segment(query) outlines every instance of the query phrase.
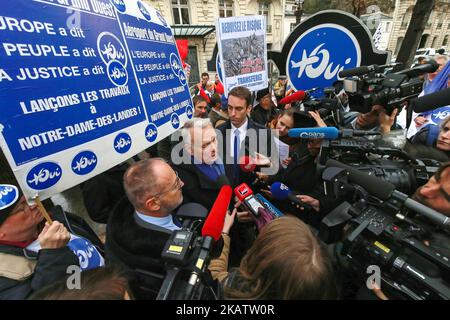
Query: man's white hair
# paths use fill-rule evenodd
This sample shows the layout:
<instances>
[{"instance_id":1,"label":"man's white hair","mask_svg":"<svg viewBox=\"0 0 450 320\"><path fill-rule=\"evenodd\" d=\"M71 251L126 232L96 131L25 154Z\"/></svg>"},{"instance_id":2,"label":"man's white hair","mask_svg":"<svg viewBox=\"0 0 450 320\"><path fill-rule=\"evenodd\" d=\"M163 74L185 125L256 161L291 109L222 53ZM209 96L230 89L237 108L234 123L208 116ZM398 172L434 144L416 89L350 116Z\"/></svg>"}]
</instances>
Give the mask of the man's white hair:
<instances>
[{"instance_id":1,"label":"man's white hair","mask_svg":"<svg viewBox=\"0 0 450 320\"><path fill-rule=\"evenodd\" d=\"M193 119L189 120L186 122L181 130L181 133L184 145L191 145L191 136L190 132L192 128L199 128L203 129L209 126L213 128L213 126L209 118L204 118L194 117Z\"/></svg>"}]
</instances>

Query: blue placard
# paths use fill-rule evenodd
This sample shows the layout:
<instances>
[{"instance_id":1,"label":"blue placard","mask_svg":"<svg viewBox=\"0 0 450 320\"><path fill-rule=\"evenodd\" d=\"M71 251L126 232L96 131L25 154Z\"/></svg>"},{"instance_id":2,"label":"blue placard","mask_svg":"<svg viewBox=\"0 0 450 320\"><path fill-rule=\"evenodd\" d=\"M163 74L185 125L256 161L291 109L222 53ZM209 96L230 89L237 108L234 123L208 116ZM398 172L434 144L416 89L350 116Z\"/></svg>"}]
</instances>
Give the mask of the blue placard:
<instances>
[{"instance_id":1,"label":"blue placard","mask_svg":"<svg viewBox=\"0 0 450 320\"><path fill-rule=\"evenodd\" d=\"M30 194L34 190L46 190L41 198L51 195L52 190L61 191L79 183L120 163L174 132L193 114L192 104L187 83L172 31L161 14L141 0L82 0L78 1L60 0L16 0L2 3L0 19L0 101L2 108L0 115L0 143L11 166L24 192ZM154 126L148 131L149 122Z\"/></svg>"}]
</instances>

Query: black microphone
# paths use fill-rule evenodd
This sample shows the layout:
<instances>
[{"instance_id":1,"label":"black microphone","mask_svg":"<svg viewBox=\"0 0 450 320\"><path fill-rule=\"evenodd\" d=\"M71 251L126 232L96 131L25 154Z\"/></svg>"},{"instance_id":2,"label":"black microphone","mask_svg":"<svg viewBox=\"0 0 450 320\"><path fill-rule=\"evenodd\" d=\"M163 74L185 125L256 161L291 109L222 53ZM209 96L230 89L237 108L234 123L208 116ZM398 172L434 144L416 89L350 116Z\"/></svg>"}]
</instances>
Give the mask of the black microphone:
<instances>
[{"instance_id":1,"label":"black microphone","mask_svg":"<svg viewBox=\"0 0 450 320\"><path fill-rule=\"evenodd\" d=\"M393 198L401 202L405 207L414 211L426 217L435 223L450 229L450 218L437 211L422 204L408 197L407 195L395 190L395 186L389 182L385 181L337 161L330 158L326 163L326 167L337 167L346 169L349 173L349 181L361 186L368 192L384 201Z\"/></svg>"},{"instance_id":2,"label":"black microphone","mask_svg":"<svg viewBox=\"0 0 450 320\"><path fill-rule=\"evenodd\" d=\"M395 64L379 65L375 64L367 66L362 66L354 68L344 70L340 72L339 73L339 77L341 78L357 76L361 76L371 72L378 72L382 71L387 68L402 65L402 63L393 63Z\"/></svg>"},{"instance_id":3,"label":"black microphone","mask_svg":"<svg viewBox=\"0 0 450 320\"><path fill-rule=\"evenodd\" d=\"M427 63L419 65L413 68L404 70L397 72L396 73L396 74L405 75L410 78L412 78L417 77L426 73L432 73L436 71L439 67L439 65L435 60L431 59L427 62Z\"/></svg>"},{"instance_id":4,"label":"black microphone","mask_svg":"<svg viewBox=\"0 0 450 320\"><path fill-rule=\"evenodd\" d=\"M410 104L414 112L419 113L428 111L432 110L449 105L450 105L450 88L448 88L443 90L417 98L411 100Z\"/></svg>"}]
</instances>

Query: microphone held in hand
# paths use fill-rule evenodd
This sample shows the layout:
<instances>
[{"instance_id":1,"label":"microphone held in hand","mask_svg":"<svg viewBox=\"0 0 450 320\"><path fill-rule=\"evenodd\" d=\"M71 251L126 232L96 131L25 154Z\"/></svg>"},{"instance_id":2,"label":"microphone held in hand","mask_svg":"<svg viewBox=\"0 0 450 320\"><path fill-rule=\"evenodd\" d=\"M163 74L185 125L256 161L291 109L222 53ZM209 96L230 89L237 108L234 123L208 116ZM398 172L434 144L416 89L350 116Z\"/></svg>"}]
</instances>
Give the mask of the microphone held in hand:
<instances>
[{"instance_id":1,"label":"microphone held in hand","mask_svg":"<svg viewBox=\"0 0 450 320\"><path fill-rule=\"evenodd\" d=\"M292 94L283 98L278 102L281 104L289 104L295 102L304 100L307 96L307 94L305 91L299 90Z\"/></svg>"},{"instance_id":2,"label":"microphone held in hand","mask_svg":"<svg viewBox=\"0 0 450 320\"><path fill-rule=\"evenodd\" d=\"M277 200L281 200L282 201L287 199L294 203L294 204L298 205L302 207L306 210L311 210L312 208L311 206L304 203L296 197L296 194L291 191L289 187L284 184L280 182L276 182L271 185L270 190L272 194Z\"/></svg>"},{"instance_id":3,"label":"microphone held in hand","mask_svg":"<svg viewBox=\"0 0 450 320\"><path fill-rule=\"evenodd\" d=\"M224 185L221 189L217 198L203 226L202 231L202 237L212 237L216 241L218 240L221 234L223 228L225 216L227 212L232 196L233 191L230 185Z\"/></svg>"},{"instance_id":4,"label":"microphone held in hand","mask_svg":"<svg viewBox=\"0 0 450 320\"><path fill-rule=\"evenodd\" d=\"M377 135L381 134L379 132L371 131L358 130L348 129L342 129L340 130L334 127L314 127L310 128L296 128L288 130L288 136L293 138L310 139L321 139L334 140L340 138L349 138L355 136Z\"/></svg>"}]
</instances>

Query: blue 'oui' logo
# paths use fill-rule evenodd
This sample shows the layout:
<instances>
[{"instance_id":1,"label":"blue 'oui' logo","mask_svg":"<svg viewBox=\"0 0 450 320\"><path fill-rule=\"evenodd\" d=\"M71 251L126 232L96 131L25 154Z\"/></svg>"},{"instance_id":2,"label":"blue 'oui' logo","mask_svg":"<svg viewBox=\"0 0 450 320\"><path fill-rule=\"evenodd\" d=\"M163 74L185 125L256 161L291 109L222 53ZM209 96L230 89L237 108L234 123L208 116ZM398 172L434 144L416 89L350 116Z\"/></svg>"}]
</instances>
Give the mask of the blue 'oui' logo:
<instances>
[{"instance_id":1,"label":"blue 'oui' logo","mask_svg":"<svg viewBox=\"0 0 450 320\"><path fill-rule=\"evenodd\" d=\"M165 19L158 10L157 12L156 10L156 14L159 19L164 26L167 27L168 25Z\"/></svg>"},{"instance_id":2,"label":"blue 'oui' logo","mask_svg":"<svg viewBox=\"0 0 450 320\"><path fill-rule=\"evenodd\" d=\"M180 82L183 86L186 85L186 77L184 71L185 70L180 70L178 77L178 78Z\"/></svg>"},{"instance_id":3,"label":"blue 'oui' logo","mask_svg":"<svg viewBox=\"0 0 450 320\"><path fill-rule=\"evenodd\" d=\"M446 118L449 116L450 116L450 106L446 106L446 107L439 108L433 111L431 115L431 119L434 123L439 124Z\"/></svg>"},{"instance_id":4,"label":"blue 'oui' logo","mask_svg":"<svg viewBox=\"0 0 450 320\"><path fill-rule=\"evenodd\" d=\"M123 154L127 152L131 147L132 141L131 137L126 133L124 132L120 133L119 133L114 140L114 148L118 153Z\"/></svg>"},{"instance_id":5,"label":"blue 'oui' logo","mask_svg":"<svg viewBox=\"0 0 450 320\"><path fill-rule=\"evenodd\" d=\"M108 76L111 82L117 86L123 86L127 84L128 79L128 75L127 71L123 65L120 62L116 61L112 61L107 65L107 70Z\"/></svg>"},{"instance_id":6,"label":"blue 'oui' logo","mask_svg":"<svg viewBox=\"0 0 450 320\"><path fill-rule=\"evenodd\" d=\"M60 179L62 174L62 170L60 166L53 162L45 162L37 165L30 170L27 175L26 180L29 187L36 190L41 190L49 188L56 184Z\"/></svg>"},{"instance_id":7,"label":"blue 'oui' logo","mask_svg":"<svg viewBox=\"0 0 450 320\"><path fill-rule=\"evenodd\" d=\"M302 34L292 47L288 55L287 64L288 76L296 90L306 90L316 87L323 88L332 85L336 80L340 79L338 73L344 69L353 68L360 65L361 57L361 50L357 40L353 34L344 27L334 24L323 24L313 28Z\"/></svg>"},{"instance_id":8,"label":"blue 'oui' logo","mask_svg":"<svg viewBox=\"0 0 450 320\"><path fill-rule=\"evenodd\" d=\"M0 185L0 210L2 210L12 205L18 200L19 192L18 188L16 186L7 184L4 184Z\"/></svg>"},{"instance_id":9,"label":"blue 'oui' logo","mask_svg":"<svg viewBox=\"0 0 450 320\"><path fill-rule=\"evenodd\" d=\"M171 53L170 58L170 62L173 73L178 77L179 77L181 70L182 72L182 67L181 62L177 55L175 53Z\"/></svg>"},{"instance_id":10,"label":"blue 'oui' logo","mask_svg":"<svg viewBox=\"0 0 450 320\"><path fill-rule=\"evenodd\" d=\"M97 249L92 243L85 239L80 237L72 236L73 237L67 245L74 253L78 258L80 267L82 271L93 269L104 266L104 260L103 258Z\"/></svg>"},{"instance_id":11,"label":"blue 'oui' logo","mask_svg":"<svg viewBox=\"0 0 450 320\"><path fill-rule=\"evenodd\" d=\"M140 10L142 14L146 20L151 21L151 17L150 14L144 4L140 1L137 2L137 3Z\"/></svg>"},{"instance_id":12,"label":"blue 'oui' logo","mask_svg":"<svg viewBox=\"0 0 450 320\"><path fill-rule=\"evenodd\" d=\"M101 58L106 65L112 61L119 61L123 66L127 67L127 57L124 45L122 43L115 35L109 32L102 32L97 39L97 49Z\"/></svg>"},{"instance_id":13,"label":"blue 'oui' logo","mask_svg":"<svg viewBox=\"0 0 450 320\"><path fill-rule=\"evenodd\" d=\"M189 120L190 119L193 117L193 110L191 106L189 104L186 108L186 114Z\"/></svg>"},{"instance_id":14,"label":"blue 'oui' logo","mask_svg":"<svg viewBox=\"0 0 450 320\"><path fill-rule=\"evenodd\" d=\"M126 10L126 8L124 0L110 0L110 1L116 8L119 12L124 13Z\"/></svg>"},{"instance_id":15,"label":"blue 'oui' logo","mask_svg":"<svg viewBox=\"0 0 450 320\"><path fill-rule=\"evenodd\" d=\"M158 130L156 126L152 123L151 123L146 127L145 131L145 135L146 139L150 142L154 142L156 139L158 134Z\"/></svg>"},{"instance_id":16,"label":"blue 'oui' logo","mask_svg":"<svg viewBox=\"0 0 450 320\"><path fill-rule=\"evenodd\" d=\"M173 113L171 117L171 122L172 126L174 129L178 129L180 125L180 120L177 114L175 113Z\"/></svg>"},{"instance_id":17,"label":"blue 'oui' logo","mask_svg":"<svg viewBox=\"0 0 450 320\"><path fill-rule=\"evenodd\" d=\"M97 164L97 157L93 152L89 151L82 151L76 155L72 161L71 167L73 172L78 175L85 175L93 171L95 168Z\"/></svg>"}]
</instances>

